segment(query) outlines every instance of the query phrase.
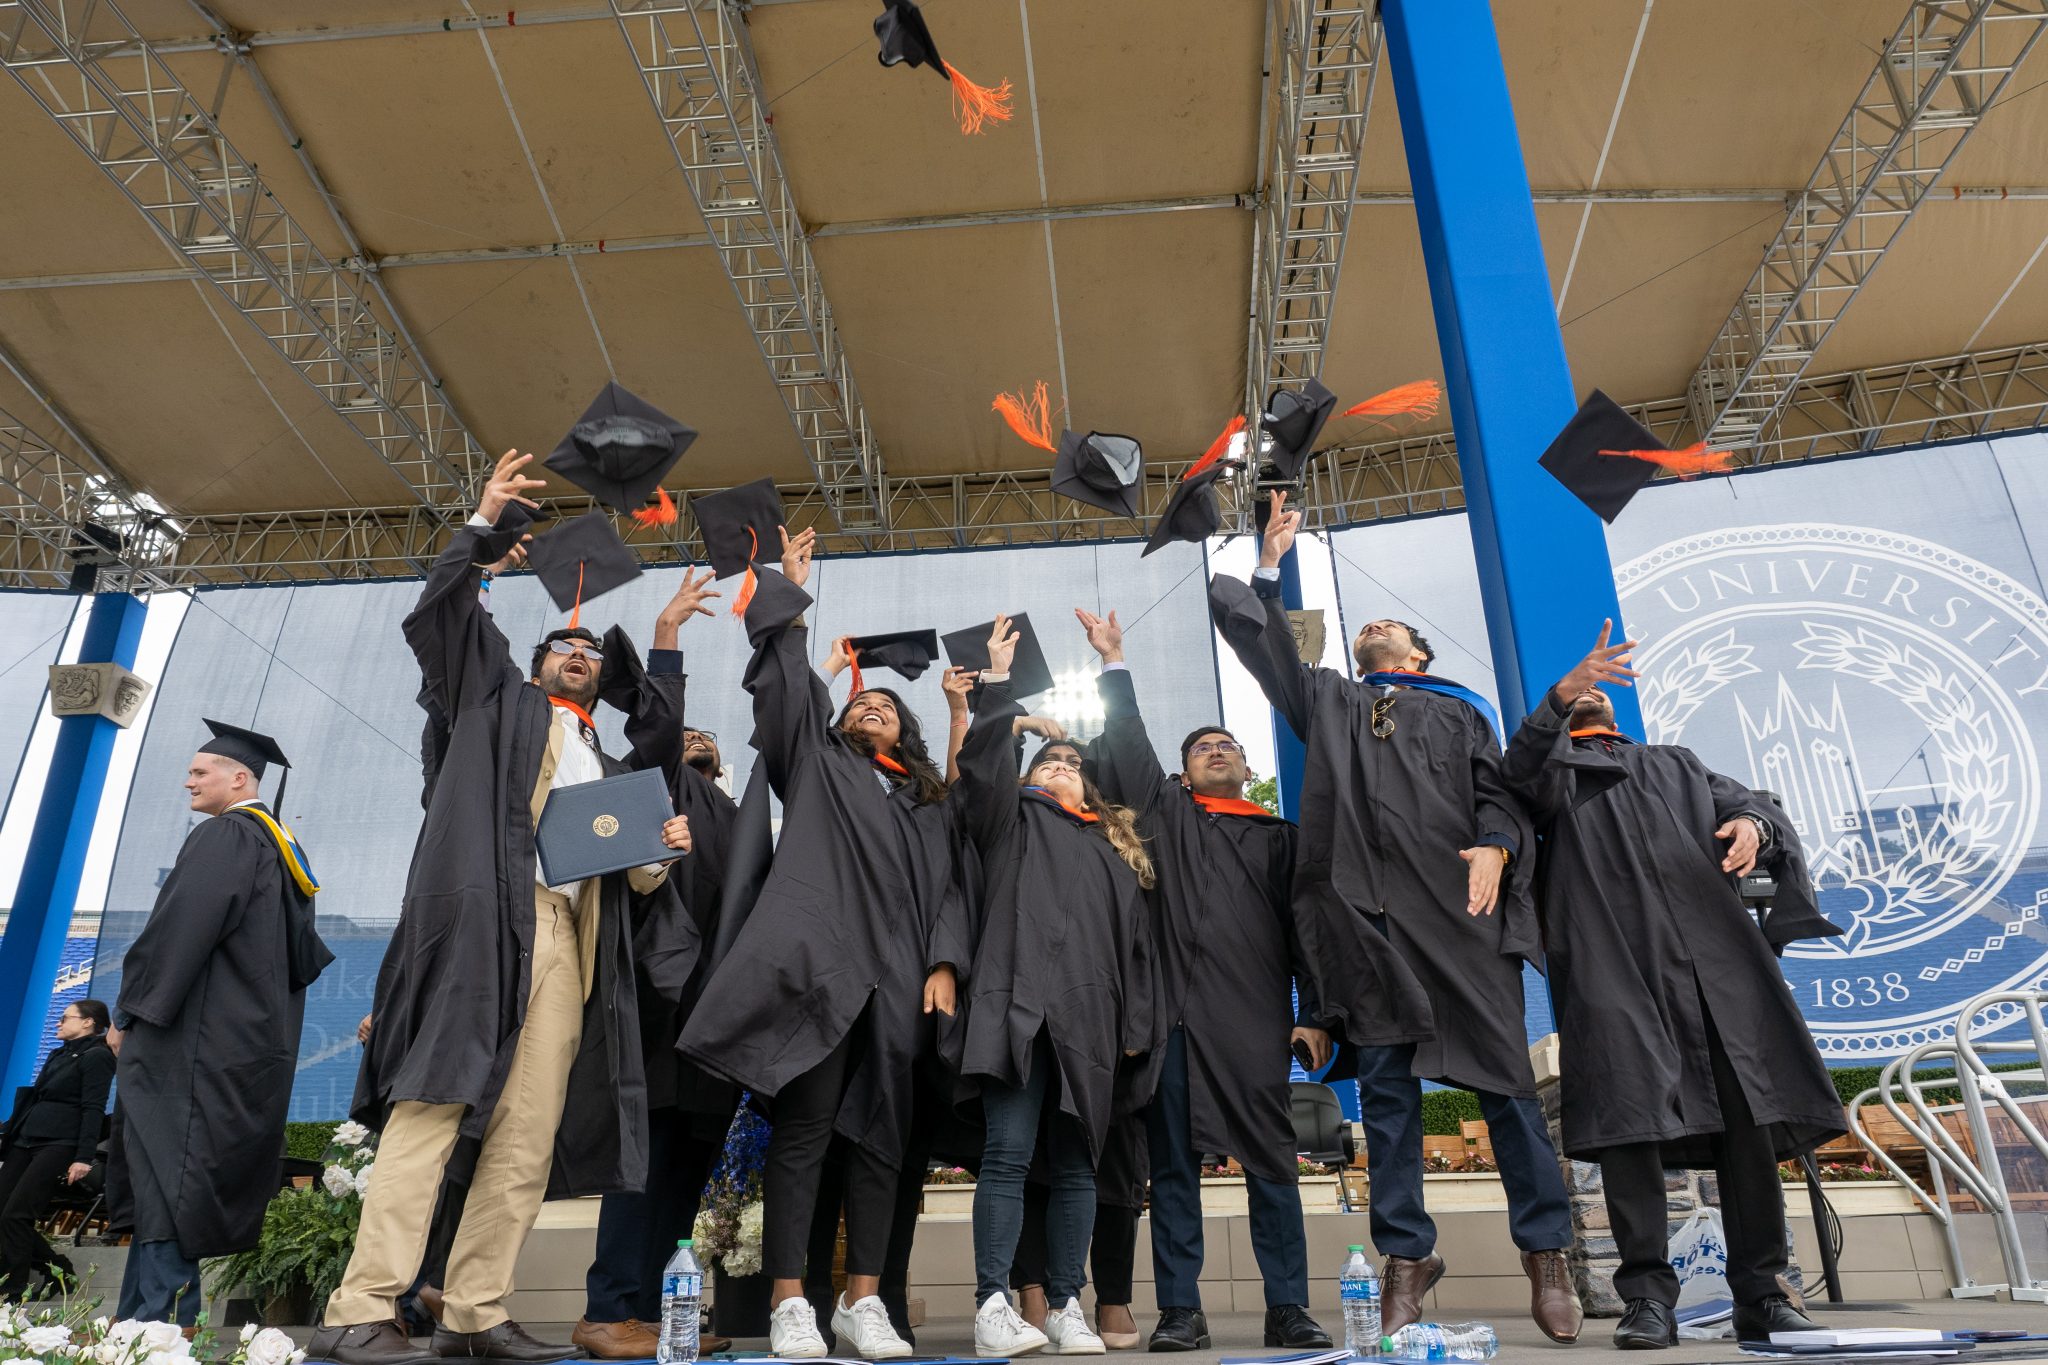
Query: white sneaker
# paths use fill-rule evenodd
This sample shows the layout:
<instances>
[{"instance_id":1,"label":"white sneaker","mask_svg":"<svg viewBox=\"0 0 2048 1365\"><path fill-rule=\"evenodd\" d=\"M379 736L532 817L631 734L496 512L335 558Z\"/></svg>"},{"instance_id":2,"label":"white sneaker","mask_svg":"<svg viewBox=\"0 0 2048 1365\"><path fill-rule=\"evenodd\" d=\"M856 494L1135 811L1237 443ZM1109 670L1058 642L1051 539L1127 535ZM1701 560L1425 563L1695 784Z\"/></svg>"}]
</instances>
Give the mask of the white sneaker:
<instances>
[{"instance_id":1,"label":"white sneaker","mask_svg":"<svg viewBox=\"0 0 2048 1365\"><path fill-rule=\"evenodd\" d=\"M801 1359L821 1358L827 1354L825 1342L817 1327L814 1313L808 1301L799 1295L783 1301L772 1310L770 1320L770 1355L780 1358Z\"/></svg>"},{"instance_id":2,"label":"white sneaker","mask_svg":"<svg viewBox=\"0 0 2048 1365\"><path fill-rule=\"evenodd\" d=\"M1100 1355L1105 1353L1105 1343L1088 1325L1077 1299L1070 1298L1064 1306L1050 1313L1044 1327L1052 1355Z\"/></svg>"},{"instance_id":3,"label":"white sneaker","mask_svg":"<svg viewBox=\"0 0 2048 1365\"><path fill-rule=\"evenodd\" d=\"M842 1346L868 1360L892 1360L910 1356L913 1348L897 1334L889 1319L885 1305L877 1296L866 1296L848 1308L843 1294L836 1299L832 1322L834 1331Z\"/></svg>"},{"instance_id":4,"label":"white sneaker","mask_svg":"<svg viewBox=\"0 0 2048 1365\"><path fill-rule=\"evenodd\" d=\"M1047 1335L1032 1326L1013 1308L1006 1294L996 1293L989 1296L980 1307L975 1319L975 1345L978 1356L1000 1358L1027 1355L1035 1352L1047 1345Z\"/></svg>"}]
</instances>

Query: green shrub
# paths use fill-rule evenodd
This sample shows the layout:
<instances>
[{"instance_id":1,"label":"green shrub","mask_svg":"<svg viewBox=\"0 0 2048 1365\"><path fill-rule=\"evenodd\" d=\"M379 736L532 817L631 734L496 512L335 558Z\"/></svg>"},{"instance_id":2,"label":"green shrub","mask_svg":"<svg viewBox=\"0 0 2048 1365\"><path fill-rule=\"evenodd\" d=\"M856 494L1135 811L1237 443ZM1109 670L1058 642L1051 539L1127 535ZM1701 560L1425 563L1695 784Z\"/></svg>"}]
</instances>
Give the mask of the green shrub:
<instances>
[{"instance_id":1,"label":"green shrub","mask_svg":"<svg viewBox=\"0 0 2048 1365\"><path fill-rule=\"evenodd\" d=\"M1462 1131L1461 1124L1465 1121L1479 1121L1482 1117L1477 1096L1473 1092L1456 1089L1425 1090L1422 1097L1423 1133L1430 1135L1458 1136Z\"/></svg>"},{"instance_id":2,"label":"green shrub","mask_svg":"<svg viewBox=\"0 0 2048 1365\"><path fill-rule=\"evenodd\" d=\"M321 1160L331 1143L338 1121L321 1122L299 1122L286 1124L286 1154L290 1157L309 1160Z\"/></svg>"},{"instance_id":3,"label":"green shrub","mask_svg":"<svg viewBox=\"0 0 2048 1365\"><path fill-rule=\"evenodd\" d=\"M1859 1095L1878 1084L1883 1068L1874 1066L1832 1068L1831 1075L1840 1101L1846 1106L1854 1102ZM1923 1090L1923 1095L1928 1103L1937 1105L1961 1102L1960 1090L1950 1087ZM1934 1067L1921 1070L1918 1074L1922 1081L1952 1079L1955 1073L1953 1067ZM1992 1072L2006 1072L2031 1069L2035 1064L2027 1062L1992 1065ZM2028 1087L2017 1087L2019 1093L2032 1093Z\"/></svg>"}]
</instances>

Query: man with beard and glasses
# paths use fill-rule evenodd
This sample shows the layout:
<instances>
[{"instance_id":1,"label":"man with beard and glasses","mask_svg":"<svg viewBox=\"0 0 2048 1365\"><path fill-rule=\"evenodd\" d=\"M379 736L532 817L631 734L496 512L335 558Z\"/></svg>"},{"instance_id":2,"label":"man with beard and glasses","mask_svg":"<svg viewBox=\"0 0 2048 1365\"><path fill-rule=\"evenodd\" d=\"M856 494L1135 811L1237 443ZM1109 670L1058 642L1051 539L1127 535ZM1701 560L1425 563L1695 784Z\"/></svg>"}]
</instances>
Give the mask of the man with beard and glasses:
<instances>
[{"instance_id":1,"label":"man with beard and glasses","mask_svg":"<svg viewBox=\"0 0 2048 1365\"><path fill-rule=\"evenodd\" d=\"M351 1116L382 1132L377 1166L347 1269L308 1355L352 1365L388 1365L444 1357L552 1362L572 1352L533 1339L506 1311L516 1259L546 1194L562 1197L643 1188L647 1175L647 1122L636 1001L639 972L664 972L677 993L695 958L695 940L665 862L554 887L543 882L533 840L540 812L554 790L626 770L600 750L589 708L601 700L624 712L636 754L681 744L680 678L647 675L627 637L614 626L602 640L575 626L545 636L524 671L478 596L480 565L500 558L524 531L496 529L504 510L544 483L519 473L530 457L508 452L497 465L475 514L438 558L403 629L421 667L423 693L449 730L409 874L403 916L388 950ZM481 1137L476 1169L449 1260L442 1319L430 1353L414 1349L397 1317L397 1302L418 1271L445 1164L460 1135ZM664 846L688 852L688 820L675 816L661 829ZM677 603L657 622L656 646L673 649ZM635 926L655 932L650 943L636 943Z\"/></svg>"},{"instance_id":2,"label":"man with beard and glasses","mask_svg":"<svg viewBox=\"0 0 2048 1365\"><path fill-rule=\"evenodd\" d=\"M1706 767L1688 748L1637 743L1617 732L1605 685L1629 686L1631 642L1608 645L1610 622L1589 654L1527 715L1507 749L1504 777L1526 799L1543 837L1538 888L1560 1038L1562 1132L1568 1156L1598 1163L1620 1261L1614 1287L1628 1305L1614 1336L1622 1350L1675 1346L1678 1281L1667 1258L1666 1167L1717 1170L1737 1337L1746 1342L1815 1327L1785 1296L1779 1278L1787 1269L1783 1191L1776 1167L1841 1133L1843 1113L1835 1088L1774 956L1789 942L1842 934L1820 914L1795 827L1778 803ZM1761 928L1740 897L1738 880L1759 865L1769 870L1778 888Z\"/></svg>"},{"instance_id":3,"label":"man with beard and glasses","mask_svg":"<svg viewBox=\"0 0 2048 1365\"><path fill-rule=\"evenodd\" d=\"M1434 654L1411 626L1390 619L1369 622L1352 643L1360 679L1302 664L1280 593L1278 564L1292 545L1301 520L1275 492L1252 586L1222 576L1212 581L1211 606L1218 628L1307 751L1295 872L1296 923L1320 1010L1341 1040L1356 1043L1406 1034L1413 1042L1346 1049L1357 1069L1373 1184L1371 1239L1385 1257L1383 1329L1389 1334L1419 1319L1425 1295L1446 1272L1423 1196L1422 1079L1476 1090L1510 1205L1510 1231L1531 1285L1531 1317L1553 1341L1575 1341L1583 1319L1564 1250L1573 1240L1568 1195L1540 1107L1525 1036L1522 969L1540 953L1530 877L1534 837L1527 815L1502 778L1500 748L1491 706L1467 688L1426 673ZM1418 1018L1387 985L1405 969L1422 987L1429 1008Z\"/></svg>"}]
</instances>

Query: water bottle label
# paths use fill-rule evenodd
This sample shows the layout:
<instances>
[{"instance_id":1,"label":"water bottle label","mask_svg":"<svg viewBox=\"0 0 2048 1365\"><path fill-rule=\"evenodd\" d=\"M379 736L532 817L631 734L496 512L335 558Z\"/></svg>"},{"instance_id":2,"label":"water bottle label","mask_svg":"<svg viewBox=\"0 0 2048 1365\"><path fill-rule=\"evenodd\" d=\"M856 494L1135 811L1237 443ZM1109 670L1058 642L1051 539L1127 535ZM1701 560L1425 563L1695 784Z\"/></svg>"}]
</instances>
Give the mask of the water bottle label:
<instances>
[{"instance_id":1,"label":"water bottle label","mask_svg":"<svg viewBox=\"0 0 2048 1365\"><path fill-rule=\"evenodd\" d=\"M678 1296L682 1294L682 1276L675 1274L671 1274L664 1277L663 1286L663 1296L668 1297Z\"/></svg>"}]
</instances>

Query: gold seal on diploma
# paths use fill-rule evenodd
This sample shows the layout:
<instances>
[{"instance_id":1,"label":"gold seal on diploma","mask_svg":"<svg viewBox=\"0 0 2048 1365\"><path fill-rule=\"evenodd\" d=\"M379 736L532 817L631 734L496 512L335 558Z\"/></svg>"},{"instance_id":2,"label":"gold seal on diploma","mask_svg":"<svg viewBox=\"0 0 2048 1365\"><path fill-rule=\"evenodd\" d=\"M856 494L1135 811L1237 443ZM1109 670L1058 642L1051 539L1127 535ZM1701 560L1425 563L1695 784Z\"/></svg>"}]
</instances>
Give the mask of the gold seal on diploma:
<instances>
[{"instance_id":1,"label":"gold seal on diploma","mask_svg":"<svg viewBox=\"0 0 2048 1365\"><path fill-rule=\"evenodd\" d=\"M620 827L618 820L610 814L602 814L593 821L592 830L598 837L607 838L616 834Z\"/></svg>"}]
</instances>

